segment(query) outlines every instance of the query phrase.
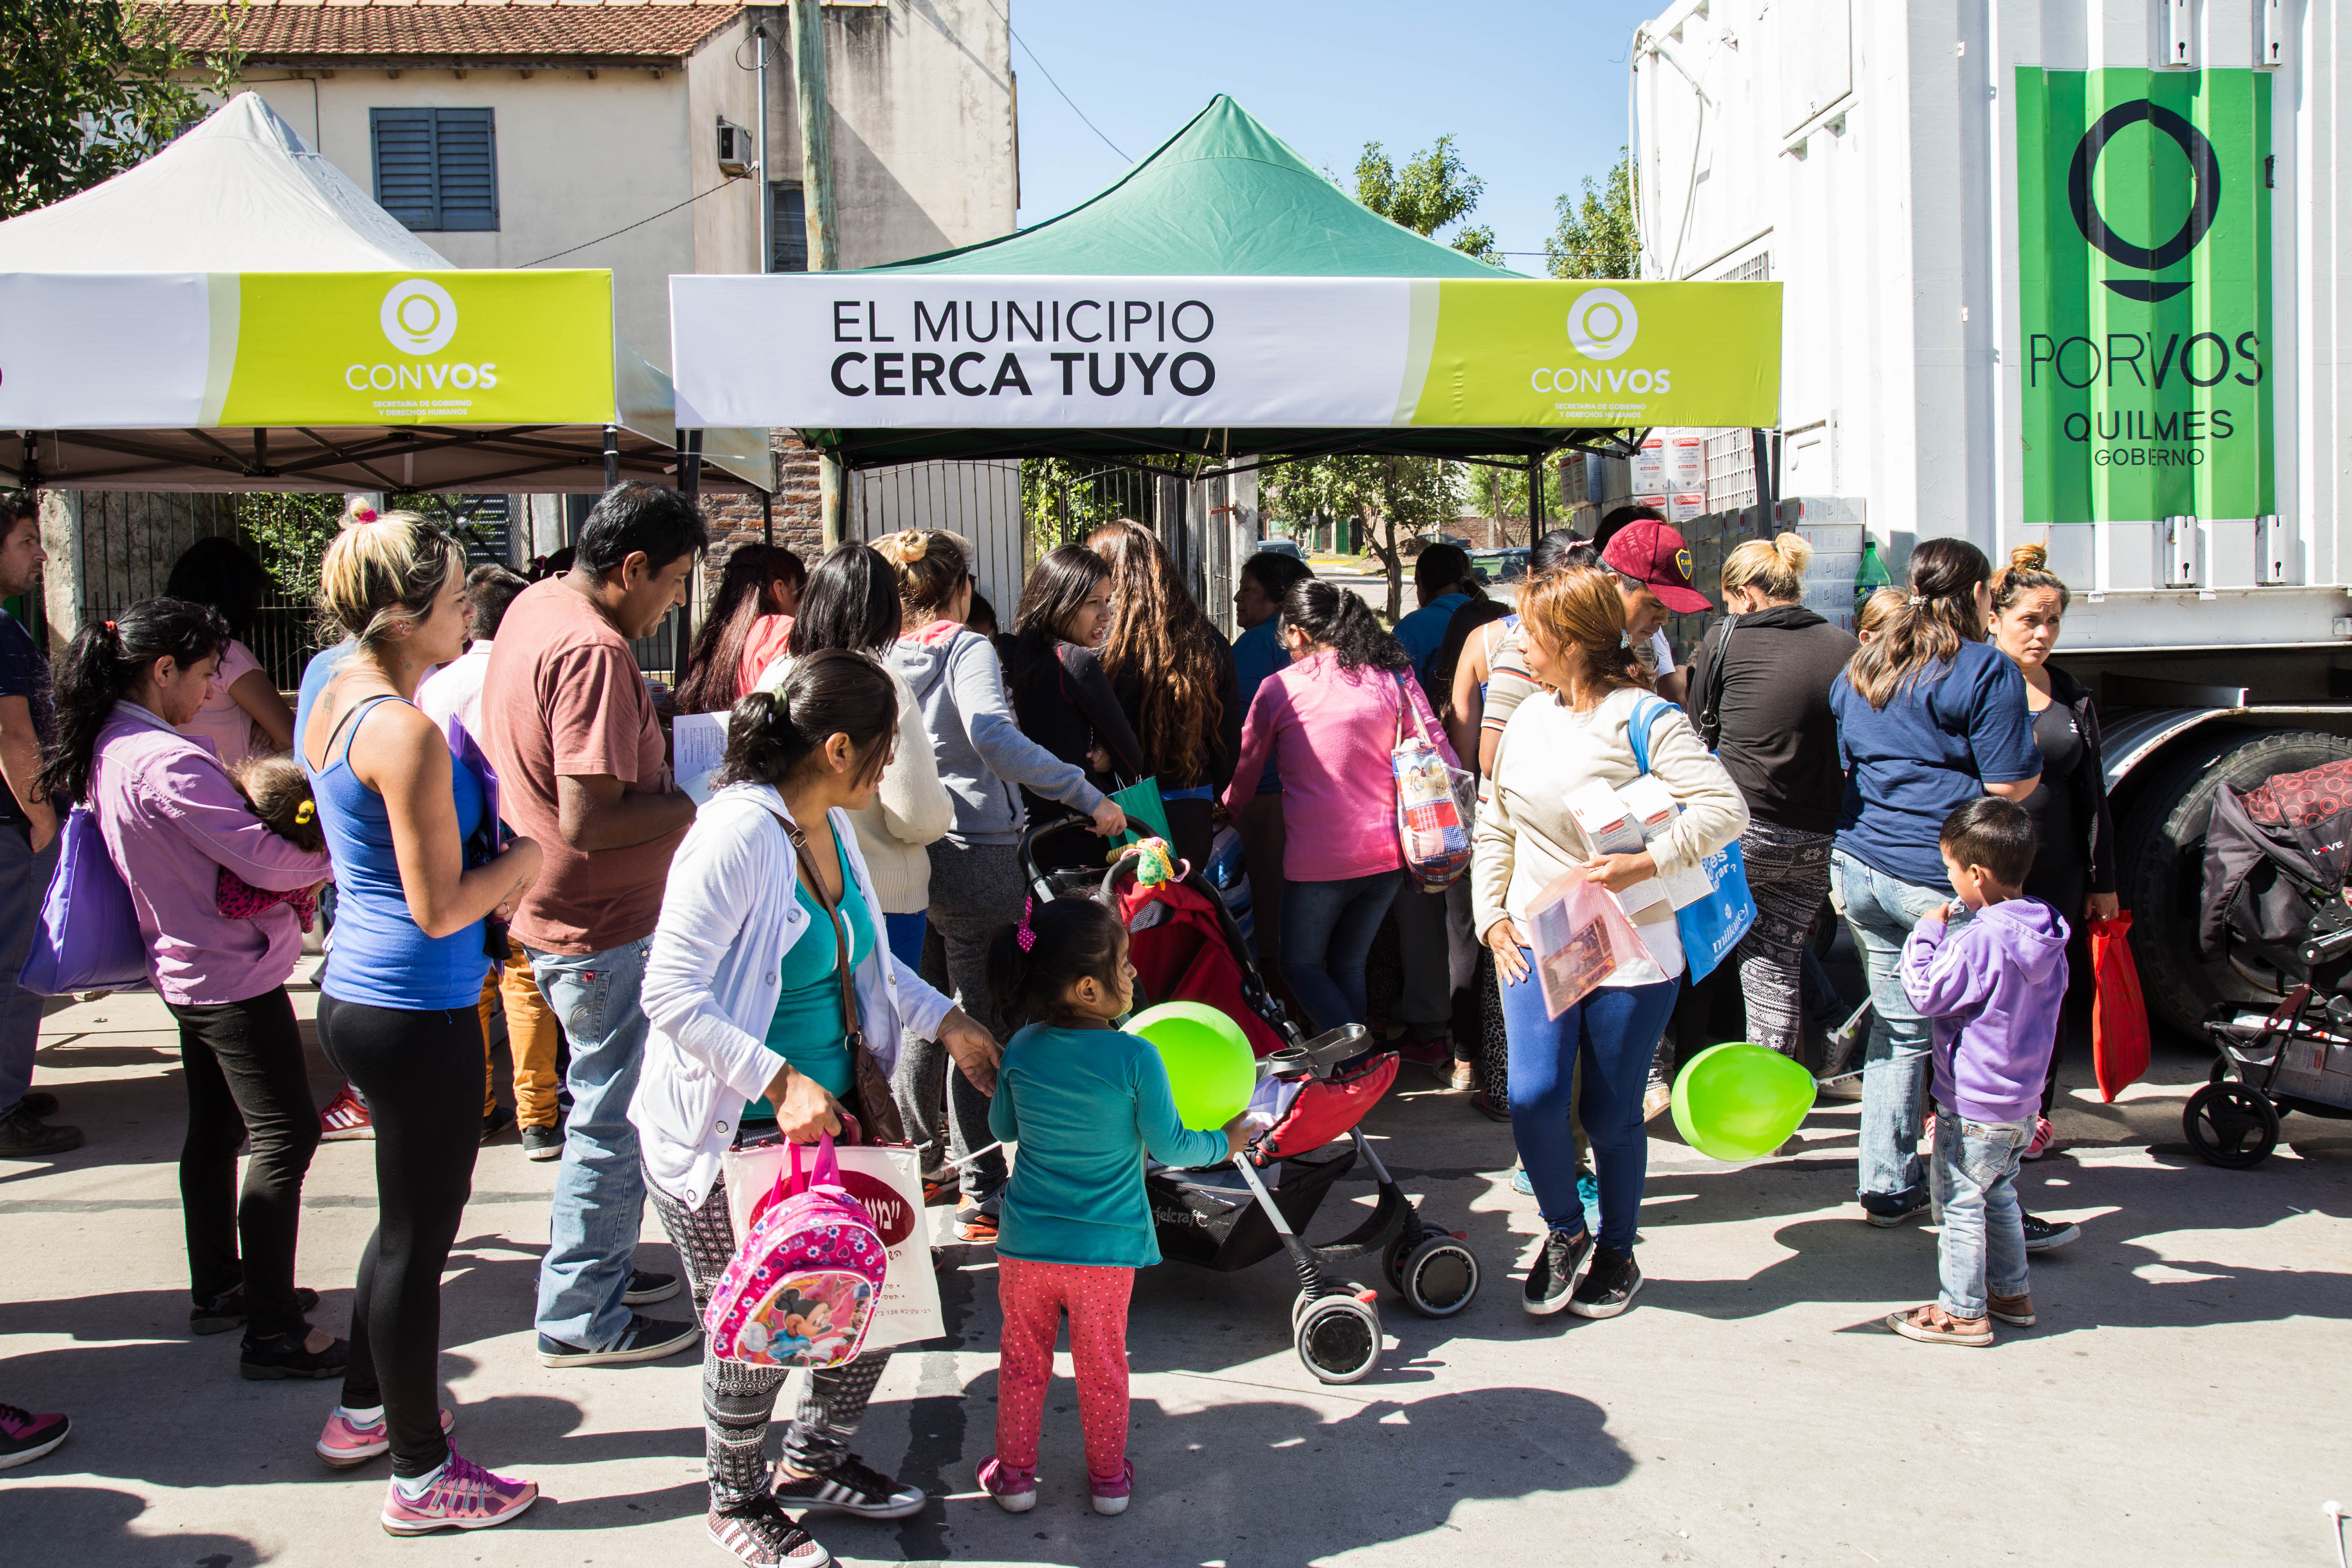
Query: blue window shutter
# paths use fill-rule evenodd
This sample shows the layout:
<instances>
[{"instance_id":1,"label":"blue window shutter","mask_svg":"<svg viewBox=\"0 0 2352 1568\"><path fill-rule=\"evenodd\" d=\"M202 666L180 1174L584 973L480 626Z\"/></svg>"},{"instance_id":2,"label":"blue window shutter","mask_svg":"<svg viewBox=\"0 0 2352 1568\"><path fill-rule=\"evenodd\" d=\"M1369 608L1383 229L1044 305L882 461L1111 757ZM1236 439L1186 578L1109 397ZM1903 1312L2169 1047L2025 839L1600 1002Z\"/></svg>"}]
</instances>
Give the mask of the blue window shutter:
<instances>
[{"instance_id":1,"label":"blue window shutter","mask_svg":"<svg viewBox=\"0 0 2352 1568\"><path fill-rule=\"evenodd\" d=\"M496 231L499 226L494 110L488 109L371 109L377 203L409 229L425 231Z\"/></svg>"},{"instance_id":2,"label":"blue window shutter","mask_svg":"<svg viewBox=\"0 0 2352 1568\"><path fill-rule=\"evenodd\" d=\"M436 147L440 207L439 229L452 231L495 231L499 226L494 110L484 109L443 109L436 110Z\"/></svg>"},{"instance_id":3,"label":"blue window shutter","mask_svg":"<svg viewBox=\"0 0 2352 1568\"><path fill-rule=\"evenodd\" d=\"M371 109L370 115L374 160L374 195L378 204L411 230L430 230L441 227L439 188L435 147L435 110L427 109Z\"/></svg>"}]
</instances>

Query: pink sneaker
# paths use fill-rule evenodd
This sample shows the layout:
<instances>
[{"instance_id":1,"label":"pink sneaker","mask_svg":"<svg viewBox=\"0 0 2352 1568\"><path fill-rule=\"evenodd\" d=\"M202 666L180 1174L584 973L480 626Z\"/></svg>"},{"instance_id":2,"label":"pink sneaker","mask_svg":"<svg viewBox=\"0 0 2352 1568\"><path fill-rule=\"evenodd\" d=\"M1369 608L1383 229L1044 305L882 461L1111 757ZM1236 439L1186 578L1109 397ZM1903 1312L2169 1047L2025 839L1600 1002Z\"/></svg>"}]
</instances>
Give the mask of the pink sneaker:
<instances>
[{"instance_id":1,"label":"pink sneaker","mask_svg":"<svg viewBox=\"0 0 2352 1568\"><path fill-rule=\"evenodd\" d=\"M349 1468L389 1451L388 1419L380 1417L373 1425L362 1426L351 1422L339 1405L330 1415L315 1448L321 1458L332 1468ZM439 1413L444 1436L454 1428L454 1412L445 1407Z\"/></svg>"},{"instance_id":2,"label":"pink sneaker","mask_svg":"<svg viewBox=\"0 0 2352 1568\"><path fill-rule=\"evenodd\" d=\"M1088 1477L1094 1511L1102 1516L1114 1516L1123 1513L1129 1506L1134 1480L1134 1467L1131 1459L1123 1461L1122 1472L1114 1478Z\"/></svg>"},{"instance_id":3,"label":"pink sneaker","mask_svg":"<svg viewBox=\"0 0 2352 1568\"><path fill-rule=\"evenodd\" d=\"M2047 1116L2036 1116L2032 1135L2021 1157L2029 1161L2037 1160L2044 1156L2054 1144L2054 1127Z\"/></svg>"},{"instance_id":4,"label":"pink sneaker","mask_svg":"<svg viewBox=\"0 0 2352 1568\"><path fill-rule=\"evenodd\" d=\"M528 1510L540 1495L537 1483L492 1475L452 1449L441 1474L420 1499L407 1500L396 1481L389 1482L381 1521L388 1534L418 1535L444 1528L470 1530L492 1527L508 1521Z\"/></svg>"},{"instance_id":5,"label":"pink sneaker","mask_svg":"<svg viewBox=\"0 0 2352 1568\"><path fill-rule=\"evenodd\" d=\"M981 1462L977 1472L980 1484L1006 1512L1024 1513L1034 1507L1036 1500L1036 1483L1034 1470L1020 1469L1007 1466L992 1454Z\"/></svg>"}]
</instances>

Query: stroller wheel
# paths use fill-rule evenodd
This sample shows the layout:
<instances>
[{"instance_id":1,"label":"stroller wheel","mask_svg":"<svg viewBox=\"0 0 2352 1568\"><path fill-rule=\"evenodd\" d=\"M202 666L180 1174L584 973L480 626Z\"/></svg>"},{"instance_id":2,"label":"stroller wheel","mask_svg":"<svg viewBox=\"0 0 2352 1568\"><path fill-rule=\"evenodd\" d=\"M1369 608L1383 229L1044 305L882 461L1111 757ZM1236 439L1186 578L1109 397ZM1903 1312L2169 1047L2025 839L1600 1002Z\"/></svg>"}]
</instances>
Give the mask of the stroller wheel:
<instances>
[{"instance_id":1,"label":"stroller wheel","mask_svg":"<svg viewBox=\"0 0 2352 1568\"><path fill-rule=\"evenodd\" d=\"M1463 1310L1475 1296L1480 1279L1478 1262L1465 1244L1442 1232L1431 1232L1408 1256L1402 1269L1399 1289L1410 1309L1420 1316L1432 1319L1449 1317Z\"/></svg>"},{"instance_id":2,"label":"stroller wheel","mask_svg":"<svg viewBox=\"0 0 2352 1568\"><path fill-rule=\"evenodd\" d=\"M1299 1316L1295 1331L1296 1350L1308 1371L1324 1384L1341 1384L1360 1381L1377 1366L1381 1346L1381 1331L1377 1307L1354 1294L1333 1294L1316 1299Z\"/></svg>"},{"instance_id":3,"label":"stroller wheel","mask_svg":"<svg viewBox=\"0 0 2352 1568\"><path fill-rule=\"evenodd\" d=\"M2274 1150L2280 1134L2280 1116L2264 1095L2243 1083L2231 1080L2208 1084L2192 1094L2183 1112L2184 1133L2195 1152L2208 1163L2222 1168L2243 1169L2256 1165Z\"/></svg>"}]
</instances>

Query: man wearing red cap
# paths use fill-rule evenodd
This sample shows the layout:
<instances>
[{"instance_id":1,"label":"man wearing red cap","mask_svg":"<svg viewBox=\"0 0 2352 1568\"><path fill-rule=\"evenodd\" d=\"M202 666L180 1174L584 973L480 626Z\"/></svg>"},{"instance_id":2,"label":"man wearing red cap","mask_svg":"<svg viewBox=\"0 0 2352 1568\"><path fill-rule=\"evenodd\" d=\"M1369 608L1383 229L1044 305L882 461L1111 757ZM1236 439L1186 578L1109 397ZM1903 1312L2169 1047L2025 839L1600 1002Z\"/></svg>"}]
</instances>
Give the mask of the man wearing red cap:
<instances>
[{"instance_id":1,"label":"man wearing red cap","mask_svg":"<svg viewBox=\"0 0 2352 1568\"><path fill-rule=\"evenodd\" d=\"M1675 666L1670 647L1661 629L1666 613L1698 614L1714 607L1692 584L1690 552L1679 532L1664 521L1643 518L1623 525L1608 541L1602 552L1602 563L1618 574L1626 606L1627 637L1638 645L1646 638L1655 658L1657 694L1679 705L1686 696L1687 673Z\"/></svg>"}]
</instances>

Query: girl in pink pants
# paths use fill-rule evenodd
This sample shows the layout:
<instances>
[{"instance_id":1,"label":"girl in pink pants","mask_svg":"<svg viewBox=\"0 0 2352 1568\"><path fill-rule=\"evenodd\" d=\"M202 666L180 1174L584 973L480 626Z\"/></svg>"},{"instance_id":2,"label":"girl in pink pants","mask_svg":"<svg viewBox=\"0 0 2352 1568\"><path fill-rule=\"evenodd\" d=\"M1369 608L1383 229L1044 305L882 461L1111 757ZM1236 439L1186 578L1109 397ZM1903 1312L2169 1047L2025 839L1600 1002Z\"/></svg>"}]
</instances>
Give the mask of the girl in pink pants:
<instances>
[{"instance_id":1,"label":"girl in pink pants","mask_svg":"<svg viewBox=\"0 0 2352 1568\"><path fill-rule=\"evenodd\" d=\"M1129 1380L1125 1346L1127 1311L1135 1269L1160 1261L1144 1187L1144 1154L1173 1166L1205 1166L1227 1159L1246 1139L1240 1117L1222 1132L1186 1129L1178 1119L1164 1066L1150 1043L1110 1026L1130 1008L1133 981L1126 932L1108 910L1089 899L1075 898L1026 906L1020 924L1002 929L992 943L987 967L1001 1017L1022 1026L1006 1047L991 1110L992 1133L1018 1147L1003 1208L998 1245L1002 1330L996 1451L979 1466L980 1483L1008 1512L1034 1508L1040 1426L1061 1318L1067 1313L1094 1510L1108 1516L1126 1510L1134 1470L1126 1455Z\"/></svg>"}]
</instances>

